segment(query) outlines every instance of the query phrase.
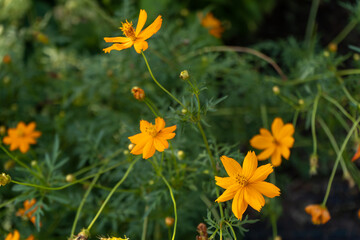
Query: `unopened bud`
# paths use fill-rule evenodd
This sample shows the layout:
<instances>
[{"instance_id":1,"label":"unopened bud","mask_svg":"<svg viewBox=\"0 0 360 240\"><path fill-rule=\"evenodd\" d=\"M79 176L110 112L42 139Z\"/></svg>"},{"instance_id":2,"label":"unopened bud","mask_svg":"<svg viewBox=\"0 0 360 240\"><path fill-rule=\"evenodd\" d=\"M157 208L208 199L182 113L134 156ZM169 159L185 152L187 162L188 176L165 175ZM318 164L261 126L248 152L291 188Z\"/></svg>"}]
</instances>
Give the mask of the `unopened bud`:
<instances>
[{"instance_id":1,"label":"unopened bud","mask_svg":"<svg viewBox=\"0 0 360 240\"><path fill-rule=\"evenodd\" d=\"M145 98L145 94L144 90L136 86L135 86L131 89L132 95L133 93L134 98L140 101L144 100Z\"/></svg>"},{"instance_id":2,"label":"unopened bud","mask_svg":"<svg viewBox=\"0 0 360 240\"><path fill-rule=\"evenodd\" d=\"M31 162L31 166L34 167L37 165L37 161L36 160L32 160Z\"/></svg>"},{"instance_id":3,"label":"unopened bud","mask_svg":"<svg viewBox=\"0 0 360 240\"><path fill-rule=\"evenodd\" d=\"M76 180L76 178L73 174L69 174L67 175L66 176L66 181L70 183Z\"/></svg>"},{"instance_id":4,"label":"unopened bud","mask_svg":"<svg viewBox=\"0 0 360 240\"><path fill-rule=\"evenodd\" d=\"M130 151L136 146L132 143L131 143L128 145L128 148Z\"/></svg>"},{"instance_id":5,"label":"unopened bud","mask_svg":"<svg viewBox=\"0 0 360 240\"><path fill-rule=\"evenodd\" d=\"M274 86L272 89L273 93L276 95L278 95L280 92L280 88L278 86Z\"/></svg>"},{"instance_id":6,"label":"unopened bud","mask_svg":"<svg viewBox=\"0 0 360 240\"><path fill-rule=\"evenodd\" d=\"M187 80L189 78L189 74L187 70L185 70L181 72L179 77L183 80Z\"/></svg>"},{"instance_id":7,"label":"unopened bud","mask_svg":"<svg viewBox=\"0 0 360 240\"><path fill-rule=\"evenodd\" d=\"M6 133L6 127L4 126L0 126L0 135L5 135Z\"/></svg>"},{"instance_id":8,"label":"unopened bud","mask_svg":"<svg viewBox=\"0 0 360 240\"><path fill-rule=\"evenodd\" d=\"M312 154L310 158L310 169L309 174L311 175L315 175L317 174L318 162L318 156L316 154Z\"/></svg>"},{"instance_id":9,"label":"unopened bud","mask_svg":"<svg viewBox=\"0 0 360 240\"><path fill-rule=\"evenodd\" d=\"M332 52L336 52L338 48L337 44L333 43L330 43L328 46L329 51Z\"/></svg>"},{"instance_id":10,"label":"unopened bud","mask_svg":"<svg viewBox=\"0 0 360 240\"><path fill-rule=\"evenodd\" d=\"M185 114L189 111L188 110L184 108L184 109L181 110L182 115L183 114Z\"/></svg>"},{"instance_id":11,"label":"unopened bud","mask_svg":"<svg viewBox=\"0 0 360 240\"><path fill-rule=\"evenodd\" d=\"M299 105L304 105L304 100L303 99L299 99L298 102Z\"/></svg>"},{"instance_id":12,"label":"unopened bud","mask_svg":"<svg viewBox=\"0 0 360 240\"><path fill-rule=\"evenodd\" d=\"M130 153L129 150L125 149L123 152L124 155L128 155Z\"/></svg>"},{"instance_id":13,"label":"unopened bud","mask_svg":"<svg viewBox=\"0 0 360 240\"><path fill-rule=\"evenodd\" d=\"M88 230L84 229L82 229L82 230L78 235L73 238L75 240L88 240L89 236L90 235Z\"/></svg>"},{"instance_id":14,"label":"unopened bud","mask_svg":"<svg viewBox=\"0 0 360 240\"><path fill-rule=\"evenodd\" d=\"M174 218L170 217L166 217L165 220L165 225L168 227L170 227L174 225Z\"/></svg>"},{"instance_id":15,"label":"unopened bud","mask_svg":"<svg viewBox=\"0 0 360 240\"><path fill-rule=\"evenodd\" d=\"M15 161L13 160L9 160L5 162L4 165L4 169L7 171L14 167L15 165Z\"/></svg>"},{"instance_id":16,"label":"unopened bud","mask_svg":"<svg viewBox=\"0 0 360 240\"><path fill-rule=\"evenodd\" d=\"M0 176L0 186L4 186L11 182L11 178L8 174L2 173Z\"/></svg>"},{"instance_id":17,"label":"unopened bud","mask_svg":"<svg viewBox=\"0 0 360 240\"><path fill-rule=\"evenodd\" d=\"M177 158L178 156L179 160L183 160L185 157L185 152L181 150L180 149L177 153Z\"/></svg>"},{"instance_id":18,"label":"unopened bud","mask_svg":"<svg viewBox=\"0 0 360 240\"><path fill-rule=\"evenodd\" d=\"M353 56L353 58L355 61L359 61L360 59L360 55L357 53L356 52Z\"/></svg>"},{"instance_id":19,"label":"unopened bud","mask_svg":"<svg viewBox=\"0 0 360 240\"><path fill-rule=\"evenodd\" d=\"M3 58L3 63L6 64L10 64L11 63L11 59L10 55L6 54Z\"/></svg>"},{"instance_id":20,"label":"unopened bud","mask_svg":"<svg viewBox=\"0 0 360 240\"><path fill-rule=\"evenodd\" d=\"M323 53L324 57L328 58L330 55L329 51L325 50Z\"/></svg>"}]
</instances>

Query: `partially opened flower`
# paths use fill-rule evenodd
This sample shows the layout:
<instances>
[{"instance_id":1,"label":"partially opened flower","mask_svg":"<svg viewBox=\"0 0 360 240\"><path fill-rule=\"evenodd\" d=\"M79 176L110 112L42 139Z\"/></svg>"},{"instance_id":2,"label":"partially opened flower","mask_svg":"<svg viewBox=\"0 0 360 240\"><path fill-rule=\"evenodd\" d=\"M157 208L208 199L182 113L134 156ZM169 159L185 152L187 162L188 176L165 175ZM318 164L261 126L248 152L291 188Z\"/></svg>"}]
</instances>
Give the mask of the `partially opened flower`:
<instances>
[{"instance_id":1,"label":"partially opened flower","mask_svg":"<svg viewBox=\"0 0 360 240\"><path fill-rule=\"evenodd\" d=\"M5 239L6 240L18 240L20 239L20 235L18 231L19 230L14 230L14 231L13 233L9 233Z\"/></svg>"},{"instance_id":2,"label":"partially opened flower","mask_svg":"<svg viewBox=\"0 0 360 240\"><path fill-rule=\"evenodd\" d=\"M16 128L9 128L8 131L8 136L4 137L3 139L3 143L10 145L10 150L13 151L19 148L22 153L26 153L29 149L29 145L32 144L36 144L36 138L40 137L41 136L41 132L37 131L35 131L36 125L33 121L27 125L23 122L19 122Z\"/></svg>"},{"instance_id":3,"label":"partially opened flower","mask_svg":"<svg viewBox=\"0 0 360 240\"><path fill-rule=\"evenodd\" d=\"M264 181L273 170L272 164L268 164L258 167L258 161L254 151L249 151L245 157L243 164L243 168L236 160L222 155L221 160L227 173L228 173L229 177L219 177L215 176L216 184L222 188L226 189L222 195L214 201L219 202L224 202L233 199L232 206L232 210L235 216L239 219L241 219L243 214L249 205L259 212L265 203L264 195L270 198L280 195L280 189L273 184Z\"/></svg>"},{"instance_id":4,"label":"partially opened flower","mask_svg":"<svg viewBox=\"0 0 360 240\"><path fill-rule=\"evenodd\" d=\"M222 26L221 22L216 18L214 16L211 12L209 12L204 16L206 17L202 17L202 13L200 16L201 20L201 25L206 28L208 29L210 34L217 38L221 38L222 33L224 32L224 28Z\"/></svg>"},{"instance_id":5,"label":"partially opened flower","mask_svg":"<svg viewBox=\"0 0 360 240\"><path fill-rule=\"evenodd\" d=\"M257 149L263 149L265 150L258 155L258 160L265 160L271 157L271 161L274 167L278 167L281 163L281 156L288 160L290 156L290 149L294 143L294 139L292 136L295 130L293 124L290 123L284 124L281 118L275 118L273 122L271 127L272 133L264 128L260 128L260 134L253 137L250 141L251 146Z\"/></svg>"},{"instance_id":6,"label":"partially opened flower","mask_svg":"<svg viewBox=\"0 0 360 240\"><path fill-rule=\"evenodd\" d=\"M317 225L321 224L325 224L327 222L331 219L329 212L326 207L318 204L313 204L306 206L305 211L312 216L312 220L313 224Z\"/></svg>"},{"instance_id":7,"label":"partially opened flower","mask_svg":"<svg viewBox=\"0 0 360 240\"><path fill-rule=\"evenodd\" d=\"M360 158L360 142L357 147L357 148L356 152L352 158L352 160L353 162Z\"/></svg>"},{"instance_id":8,"label":"partially opened flower","mask_svg":"<svg viewBox=\"0 0 360 240\"><path fill-rule=\"evenodd\" d=\"M140 10L139 18L137 24L136 29L134 29L132 22L128 22L122 23L122 27L120 27L125 37L106 37L103 39L107 42L111 42L115 44L102 50L106 53L108 53L112 50L118 50L118 51L129 48L134 45L134 47L137 53L140 53L148 48L148 44L146 40L156 33L161 27L162 23L162 18L160 14L153 23L148 26L147 28L142 31L143 28L147 19L147 14L145 10Z\"/></svg>"},{"instance_id":9,"label":"partially opened flower","mask_svg":"<svg viewBox=\"0 0 360 240\"><path fill-rule=\"evenodd\" d=\"M139 155L142 154L144 159L147 159L153 156L156 150L162 152L169 147L168 140L174 138L175 134L174 132L176 129L176 125L169 127L165 128L165 122L163 118L157 117L155 120L155 125L144 120L140 120L140 129L141 133L135 135L130 137L129 138L132 143L136 146L132 148L131 153L135 155Z\"/></svg>"},{"instance_id":10,"label":"partially opened flower","mask_svg":"<svg viewBox=\"0 0 360 240\"><path fill-rule=\"evenodd\" d=\"M36 200L34 199L30 199L32 200L28 200L24 201L23 206L24 204L24 208L18 210L16 214L18 216L27 217L34 225L36 221L36 217L34 216L33 215L37 209L37 207L32 207L36 204Z\"/></svg>"}]
</instances>

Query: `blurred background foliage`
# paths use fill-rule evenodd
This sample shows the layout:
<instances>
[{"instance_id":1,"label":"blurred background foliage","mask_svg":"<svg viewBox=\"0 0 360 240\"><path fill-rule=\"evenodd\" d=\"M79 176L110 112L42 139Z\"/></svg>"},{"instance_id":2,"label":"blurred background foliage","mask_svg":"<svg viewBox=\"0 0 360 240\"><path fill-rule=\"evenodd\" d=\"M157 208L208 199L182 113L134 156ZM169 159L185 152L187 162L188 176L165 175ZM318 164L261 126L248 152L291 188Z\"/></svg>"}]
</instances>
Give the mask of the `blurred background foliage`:
<instances>
[{"instance_id":1,"label":"blurred background foliage","mask_svg":"<svg viewBox=\"0 0 360 240\"><path fill-rule=\"evenodd\" d=\"M158 0L123 0L60 0L56 1L26 0L0 0L0 60L9 55L10 61L0 62L0 125L13 128L20 121L37 123L37 127L43 134L29 154L21 155L18 151L13 153L29 164L36 159L35 165L46 176L48 186L60 186L66 184L65 176L72 172L78 178L96 173L100 166L109 167L120 163L124 164L101 176L98 185L88 197L76 231L89 223L109 191L125 172L132 157L127 155L128 137L138 132L140 118L153 122L154 116L144 104L133 99L130 91L133 86L140 86L157 107L169 126L174 124L178 127L171 152L185 151L185 158L167 162L169 172L164 173L175 190L179 212L178 239L195 239L197 224L205 220L207 207L213 208L214 194L213 179L201 137L190 120L192 112L183 114L180 107L154 85L142 59L132 48L119 52L103 53L101 49L108 46L102 37L122 36L118 28L126 19L136 22L140 9L147 9L149 25L160 13L164 20L161 30L149 41L149 48L145 53L158 80L189 107L195 99L190 90L178 77L181 70L188 69L192 78L201 89L202 112L207 134L220 169L219 155L227 154L238 160L250 149L249 139L258 133L260 127L269 127L274 117L282 117L284 121L296 123L295 144L289 161L283 161L283 165L276 170L278 185L282 190L281 202L287 216L282 217L280 208L276 213L283 221L296 221L298 226L313 230L306 222L307 217L303 210L305 204L321 201L336 154L318 119L324 120L340 146L352 124L350 120L341 114L336 106L323 98L319 102L316 125L319 161L318 175L309 177L309 161L313 146L310 123L314 100L320 88L324 95L332 97L355 119L359 116L360 89L358 75L344 75L339 79L338 71L342 69L359 69L360 57L351 45L358 46L359 30L357 26L334 51L327 46L349 22L360 20L360 5L358 1L321 1L315 28L316 32L308 42L304 41L306 25L312 1L256 0L222 1L218 0L182 1ZM128 236L132 239L140 239L144 219L149 218L148 239L165 239L168 233L163 219L173 214L167 190L148 162L141 164L137 165L117 194L111 200L93 230L93 236L104 235ZM42 207L36 213L43 225L35 235L39 239L65 239L69 234L76 211L89 183L85 182L60 191L48 191L22 186L8 186L0 188L1 204L17 196L13 204L1 208L1 237L15 227L27 236L35 231L32 224L21 220L15 213L25 199L34 197ZM287 80L281 78L270 64L255 55L220 50L215 47L220 45L246 46L268 55L280 66ZM198 14L212 12L221 22L225 30L221 40L211 36L202 25ZM346 180L351 184L360 185L359 173L355 164L348 161L354 153L357 139L353 138L342 157L347 163L344 169L352 174ZM344 182L349 197L345 209L347 219L354 221L359 198L358 189L349 189ZM17 166L8 171L13 178L39 184L38 179L33 178L23 169ZM253 230L253 225L248 225L250 232L245 236L269 237L270 224L254 225L266 229L265 236ZM297 203L297 210L287 198L291 195L307 200ZM331 195L328 206L330 210L339 203L338 197ZM343 216L344 211L332 212L333 221ZM0 153L1 164L5 164L10 157ZM251 219L261 217L254 211L248 210ZM360 236L359 230L355 231L350 223L349 228L355 236ZM274 85L280 89L279 95L273 92ZM77 171L88 167L86 174ZM314 191L313 181L319 184ZM265 208L263 216L268 216Z\"/></svg>"}]
</instances>

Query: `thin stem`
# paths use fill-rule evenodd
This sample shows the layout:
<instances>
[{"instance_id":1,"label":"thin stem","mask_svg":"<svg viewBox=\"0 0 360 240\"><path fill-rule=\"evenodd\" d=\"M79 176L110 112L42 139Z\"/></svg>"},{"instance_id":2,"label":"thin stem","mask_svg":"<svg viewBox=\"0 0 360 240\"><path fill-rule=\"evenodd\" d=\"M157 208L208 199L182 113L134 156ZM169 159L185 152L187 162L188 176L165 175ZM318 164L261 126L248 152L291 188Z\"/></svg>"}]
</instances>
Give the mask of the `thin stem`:
<instances>
[{"instance_id":1,"label":"thin stem","mask_svg":"<svg viewBox=\"0 0 360 240\"><path fill-rule=\"evenodd\" d=\"M295 129L296 127L297 121L299 114L300 110L298 109L296 109L293 119L292 123L294 127Z\"/></svg>"},{"instance_id":2,"label":"thin stem","mask_svg":"<svg viewBox=\"0 0 360 240\"><path fill-rule=\"evenodd\" d=\"M316 131L315 120L317 109L317 108L321 93L320 94L320 89L319 91L315 98L313 108L311 119L311 127L313 142L313 154L317 155L317 142Z\"/></svg>"},{"instance_id":3,"label":"thin stem","mask_svg":"<svg viewBox=\"0 0 360 240\"><path fill-rule=\"evenodd\" d=\"M317 13L320 1L321 0L313 0L312 3L308 20L307 27L306 26L305 42L307 47L310 47L310 43L314 30L316 18Z\"/></svg>"},{"instance_id":4,"label":"thin stem","mask_svg":"<svg viewBox=\"0 0 360 240\"><path fill-rule=\"evenodd\" d=\"M353 125L349 132L348 133L337 155L337 158L334 165L332 172L330 176L328 184L322 205L325 206L326 206L327 199L328 199L331 188L332 183L336 172L336 170L342 156L343 151L344 151L347 144L351 136L355 130L357 126L360 121L360 116Z\"/></svg>"},{"instance_id":5,"label":"thin stem","mask_svg":"<svg viewBox=\"0 0 360 240\"><path fill-rule=\"evenodd\" d=\"M151 105L147 99L146 97L144 100L144 101L147 106L148 106L151 111L155 116L156 117L160 117L158 115Z\"/></svg>"},{"instance_id":6,"label":"thin stem","mask_svg":"<svg viewBox=\"0 0 360 240\"><path fill-rule=\"evenodd\" d=\"M359 108L360 108L360 103L355 100L348 91L343 82L345 81L340 77L338 76L337 78L341 85L341 87L343 91L350 101Z\"/></svg>"},{"instance_id":7,"label":"thin stem","mask_svg":"<svg viewBox=\"0 0 360 240\"><path fill-rule=\"evenodd\" d=\"M268 129L268 125L267 110L266 105L262 104L261 103L260 110L261 114L262 124L264 128Z\"/></svg>"},{"instance_id":8,"label":"thin stem","mask_svg":"<svg viewBox=\"0 0 360 240\"><path fill-rule=\"evenodd\" d=\"M336 106L347 118L353 122L355 122L355 120L341 105L333 98L325 94L322 94L322 97L329 102Z\"/></svg>"},{"instance_id":9,"label":"thin stem","mask_svg":"<svg viewBox=\"0 0 360 240\"><path fill-rule=\"evenodd\" d=\"M148 216L146 216L144 220L142 234L141 240L146 240L146 235L148 223ZM145 209L145 213L148 209L148 206L146 204Z\"/></svg>"},{"instance_id":10,"label":"thin stem","mask_svg":"<svg viewBox=\"0 0 360 240\"><path fill-rule=\"evenodd\" d=\"M209 238L210 240L214 238L219 229L216 229L213 233Z\"/></svg>"},{"instance_id":11,"label":"thin stem","mask_svg":"<svg viewBox=\"0 0 360 240\"><path fill-rule=\"evenodd\" d=\"M146 57L145 56L143 52L141 52L144 59L149 72L152 78L157 85L172 98L184 108L186 108L180 101L167 90L157 81L153 74Z\"/></svg>"},{"instance_id":12,"label":"thin stem","mask_svg":"<svg viewBox=\"0 0 360 240\"><path fill-rule=\"evenodd\" d=\"M230 228L232 233L234 237L234 240L237 240L237 238L234 230L232 226L229 222L225 221L224 221Z\"/></svg>"},{"instance_id":13,"label":"thin stem","mask_svg":"<svg viewBox=\"0 0 360 240\"><path fill-rule=\"evenodd\" d=\"M190 86L192 87L194 95L195 95L197 100L198 106L197 120L200 121L201 108L199 96L199 90L191 83L190 79L190 77L187 81Z\"/></svg>"},{"instance_id":14,"label":"thin stem","mask_svg":"<svg viewBox=\"0 0 360 240\"><path fill-rule=\"evenodd\" d=\"M343 29L330 43L338 44L355 28L358 23L358 21L356 20L351 20Z\"/></svg>"},{"instance_id":15,"label":"thin stem","mask_svg":"<svg viewBox=\"0 0 360 240\"><path fill-rule=\"evenodd\" d=\"M169 190L172 201L173 202L174 210L175 219L174 224L174 228L173 232L172 239L173 240L175 239L177 224L178 217L177 216L177 212L176 203L173 193L172 189L170 185L164 176L162 174L160 175L162 179L167 186Z\"/></svg>"},{"instance_id":16,"label":"thin stem","mask_svg":"<svg viewBox=\"0 0 360 240\"><path fill-rule=\"evenodd\" d=\"M97 219L103 210L107 203L110 199L111 197L117 189L125 180L132 169L134 165L140 158L137 158L132 162L127 170L124 175L118 183L114 186L112 190L108 195L98 211L96 215L93 219L89 225L87 229L87 231L91 231L90 230Z\"/></svg>"},{"instance_id":17,"label":"thin stem","mask_svg":"<svg viewBox=\"0 0 360 240\"><path fill-rule=\"evenodd\" d=\"M70 236L74 236L77 223L82 209L88 196L95 184L99 178L101 174L101 170L107 165L103 165L99 170L99 171L92 181L84 195L78 208L76 214L73 224Z\"/></svg>"}]
</instances>

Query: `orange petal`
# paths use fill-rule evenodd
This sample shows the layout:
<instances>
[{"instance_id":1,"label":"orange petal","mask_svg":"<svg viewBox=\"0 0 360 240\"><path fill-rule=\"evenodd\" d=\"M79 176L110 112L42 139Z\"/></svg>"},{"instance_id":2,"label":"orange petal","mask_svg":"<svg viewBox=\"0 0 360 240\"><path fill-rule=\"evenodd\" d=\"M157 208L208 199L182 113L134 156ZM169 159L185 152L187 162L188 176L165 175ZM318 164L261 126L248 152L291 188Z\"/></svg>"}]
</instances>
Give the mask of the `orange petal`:
<instances>
[{"instance_id":1,"label":"orange petal","mask_svg":"<svg viewBox=\"0 0 360 240\"><path fill-rule=\"evenodd\" d=\"M243 165L243 169L242 174L246 179L250 179L250 178L254 173L257 168L258 165L258 161L254 151L249 151L245 157L244 160Z\"/></svg>"},{"instance_id":2,"label":"orange petal","mask_svg":"<svg viewBox=\"0 0 360 240\"><path fill-rule=\"evenodd\" d=\"M269 130L268 130L264 128L260 128L260 134L264 136L265 137L272 137L272 135Z\"/></svg>"},{"instance_id":3,"label":"orange petal","mask_svg":"<svg viewBox=\"0 0 360 240\"><path fill-rule=\"evenodd\" d=\"M154 139L151 139L151 140L147 142L143 149L143 158L146 159L147 159L153 156L155 153Z\"/></svg>"},{"instance_id":4,"label":"orange petal","mask_svg":"<svg viewBox=\"0 0 360 240\"><path fill-rule=\"evenodd\" d=\"M159 117L158 116L155 120L155 123L156 129L158 132L163 129L164 129L165 125L165 122L163 118Z\"/></svg>"},{"instance_id":5,"label":"orange petal","mask_svg":"<svg viewBox=\"0 0 360 240\"><path fill-rule=\"evenodd\" d=\"M218 197L215 201L218 202L224 202L229 200L233 198L234 198L235 195L238 190L240 190L239 186L237 185L233 185L231 186L224 191L222 195Z\"/></svg>"},{"instance_id":6,"label":"orange petal","mask_svg":"<svg viewBox=\"0 0 360 240\"><path fill-rule=\"evenodd\" d=\"M165 147L162 143L158 138L154 138L154 146L157 151L162 152L164 151Z\"/></svg>"},{"instance_id":7,"label":"orange petal","mask_svg":"<svg viewBox=\"0 0 360 240\"><path fill-rule=\"evenodd\" d=\"M281 144L282 145L283 145L289 148L292 148L294 143L294 138L289 136L287 137L285 137L279 140L279 141Z\"/></svg>"},{"instance_id":8,"label":"orange petal","mask_svg":"<svg viewBox=\"0 0 360 240\"><path fill-rule=\"evenodd\" d=\"M164 128L160 131L163 133L171 133L175 131L177 127L178 126L174 125L166 128Z\"/></svg>"},{"instance_id":9,"label":"orange petal","mask_svg":"<svg viewBox=\"0 0 360 240\"><path fill-rule=\"evenodd\" d=\"M278 138L280 131L282 128L284 124L281 118L275 118L273 122L271 127L273 135L276 139L280 139Z\"/></svg>"},{"instance_id":10,"label":"orange petal","mask_svg":"<svg viewBox=\"0 0 360 240\"><path fill-rule=\"evenodd\" d=\"M237 217L238 219L242 219L242 216L246 209L248 205L246 201L244 199L244 189L241 189L236 193L232 203L232 210L236 218Z\"/></svg>"},{"instance_id":11,"label":"orange petal","mask_svg":"<svg viewBox=\"0 0 360 240\"><path fill-rule=\"evenodd\" d=\"M258 160L264 160L268 159L274 152L275 150L275 146L273 143L273 145L266 149L258 155L257 156Z\"/></svg>"},{"instance_id":12,"label":"orange petal","mask_svg":"<svg viewBox=\"0 0 360 240\"><path fill-rule=\"evenodd\" d=\"M7 136L3 138L3 143L8 145L12 143L12 139L8 136Z\"/></svg>"},{"instance_id":13,"label":"orange petal","mask_svg":"<svg viewBox=\"0 0 360 240\"><path fill-rule=\"evenodd\" d=\"M271 161L273 166L275 167L280 166L281 162L282 162L281 157L281 153L279 148L275 148L275 150L271 157Z\"/></svg>"},{"instance_id":14,"label":"orange petal","mask_svg":"<svg viewBox=\"0 0 360 240\"><path fill-rule=\"evenodd\" d=\"M267 178L269 174L273 172L273 168L271 164L265 164L256 169L253 175L249 180L249 183L255 183L253 182L263 181Z\"/></svg>"},{"instance_id":15,"label":"orange petal","mask_svg":"<svg viewBox=\"0 0 360 240\"><path fill-rule=\"evenodd\" d=\"M110 53L113 50L118 50L118 51L129 48L133 45L133 42L131 41L123 44L118 44L116 43L109 47L102 50L106 53Z\"/></svg>"},{"instance_id":16,"label":"orange petal","mask_svg":"<svg viewBox=\"0 0 360 240\"><path fill-rule=\"evenodd\" d=\"M268 137L270 136L255 135L250 141L250 145L255 148L258 149L265 149L271 147L273 144L273 140L274 140L272 136Z\"/></svg>"},{"instance_id":17,"label":"orange petal","mask_svg":"<svg viewBox=\"0 0 360 240\"><path fill-rule=\"evenodd\" d=\"M352 161L354 161L358 159L359 157L360 159L360 144L359 144L356 152L352 158ZM4 139L3 142L5 139L4 137Z\"/></svg>"},{"instance_id":18,"label":"orange petal","mask_svg":"<svg viewBox=\"0 0 360 240\"><path fill-rule=\"evenodd\" d=\"M295 130L293 124L289 123L288 123L284 125L281 129L279 133L278 138L281 139L288 136L292 136L293 135Z\"/></svg>"},{"instance_id":19,"label":"orange petal","mask_svg":"<svg viewBox=\"0 0 360 240\"><path fill-rule=\"evenodd\" d=\"M219 177L215 176L216 185L217 185L225 189L229 188L230 186L235 184L236 183L234 179L235 178L227 177Z\"/></svg>"},{"instance_id":20,"label":"orange petal","mask_svg":"<svg viewBox=\"0 0 360 240\"><path fill-rule=\"evenodd\" d=\"M13 141L10 146L10 151L13 151L17 149L18 147L19 149L20 143L19 141Z\"/></svg>"},{"instance_id":21,"label":"orange petal","mask_svg":"<svg viewBox=\"0 0 360 240\"><path fill-rule=\"evenodd\" d=\"M29 134L34 131L36 127L36 123L35 122L31 122L31 124L30 122L26 128L25 133Z\"/></svg>"},{"instance_id":22,"label":"orange petal","mask_svg":"<svg viewBox=\"0 0 360 240\"><path fill-rule=\"evenodd\" d=\"M261 193L254 188L249 185L244 188L244 199L251 207L260 212L261 208L265 205L265 200Z\"/></svg>"},{"instance_id":23,"label":"orange petal","mask_svg":"<svg viewBox=\"0 0 360 240\"><path fill-rule=\"evenodd\" d=\"M272 198L280 195L280 189L274 185L274 184L263 181L258 182L250 183L250 186L255 189L259 192L267 197Z\"/></svg>"},{"instance_id":24,"label":"orange petal","mask_svg":"<svg viewBox=\"0 0 360 240\"><path fill-rule=\"evenodd\" d=\"M29 149L29 144L25 142L21 142L20 145L20 150L22 153L26 153Z\"/></svg>"},{"instance_id":25,"label":"orange petal","mask_svg":"<svg viewBox=\"0 0 360 240\"><path fill-rule=\"evenodd\" d=\"M141 9L140 12L137 24L136 31L136 36L138 36L144 26L147 19L147 14L145 10Z\"/></svg>"},{"instance_id":26,"label":"orange petal","mask_svg":"<svg viewBox=\"0 0 360 240\"><path fill-rule=\"evenodd\" d=\"M290 152L289 148L288 148L285 146L281 146L280 148L281 154L284 158L288 160L290 156Z\"/></svg>"},{"instance_id":27,"label":"orange petal","mask_svg":"<svg viewBox=\"0 0 360 240\"><path fill-rule=\"evenodd\" d=\"M227 173L230 177L235 177L238 173L240 174L242 173L242 169L240 164L235 160L231 158L224 156L223 156L220 158L225 169Z\"/></svg>"},{"instance_id":28,"label":"orange petal","mask_svg":"<svg viewBox=\"0 0 360 240\"><path fill-rule=\"evenodd\" d=\"M140 120L140 130L142 133L146 133L147 132L147 128L151 126L151 125L148 121L144 120Z\"/></svg>"},{"instance_id":29,"label":"orange petal","mask_svg":"<svg viewBox=\"0 0 360 240\"><path fill-rule=\"evenodd\" d=\"M145 51L148 47L148 43L146 41L138 40L136 42L135 40L134 47L135 49L138 54L139 54L143 51Z\"/></svg>"},{"instance_id":30,"label":"orange petal","mask_svg":"<svg viewBox=\"0 0 360 240\"><path fill-rule=\"evenodd\" d=\"M138 144L144 140L145 137L146 139L147 135L143 133L140 133L129 137L128 138L132 143L137 144Z\"/></svg>"},{"instance_id":31,"label":"orange petal","mask_svg":"<svg viewBox=\"0 0 360 240\"><path fill-rule=\"evenodd\" d=\"M159 141L161 142L165 149L167 149L169 146L169 144L167 140L158 136L154 137Z\"/></svg>"},{"instance_id":32,"label":"orange petal","mask_svg":"<svg viewBox=\"0 0 360 240\"><path fill-rule=\"evenodd\" d=\"M151 140L152 137L150 135L144 134L144 137L142 141L135 145L135 146L131 151L132 154L137 155L138 155L143 153L143 149L145 145L146 145L149 140Z\"/></svg>"},{"instance_id":33,"label":"orange petal","mask_svg":"<svg viewBox=\"0 0 360 240\"><path fill-rule=\"evenodd\" d=\"M174 138L176 134L174 133L164 133L162 130L161 132L157 134L157 137L161 138L166 140Z\"/></svg>"},{"instance_id":34,"label":"orange petal","mask_svg":"<svg viewBox=\"0 0 360 240\"><path fill-rule=\"evenodd\" d=\"M145 40L149 38L157 32L161 27L162 23L162 19L161 15L159 15L152 24L151 24L145 29L141 32L140 33L137 37L143 40Z\"/></svg>"},{"instance_id":35,"label":"orange petal","mask_svg":"<svg viewBox=\"0 0 360 240\"><path fill-rule=\"evenodd\" d=\"M126 37L106 37L104 38L105 42L121 43L126 43L131 42L131 39Z\"/></svg>"}]
</instances>

